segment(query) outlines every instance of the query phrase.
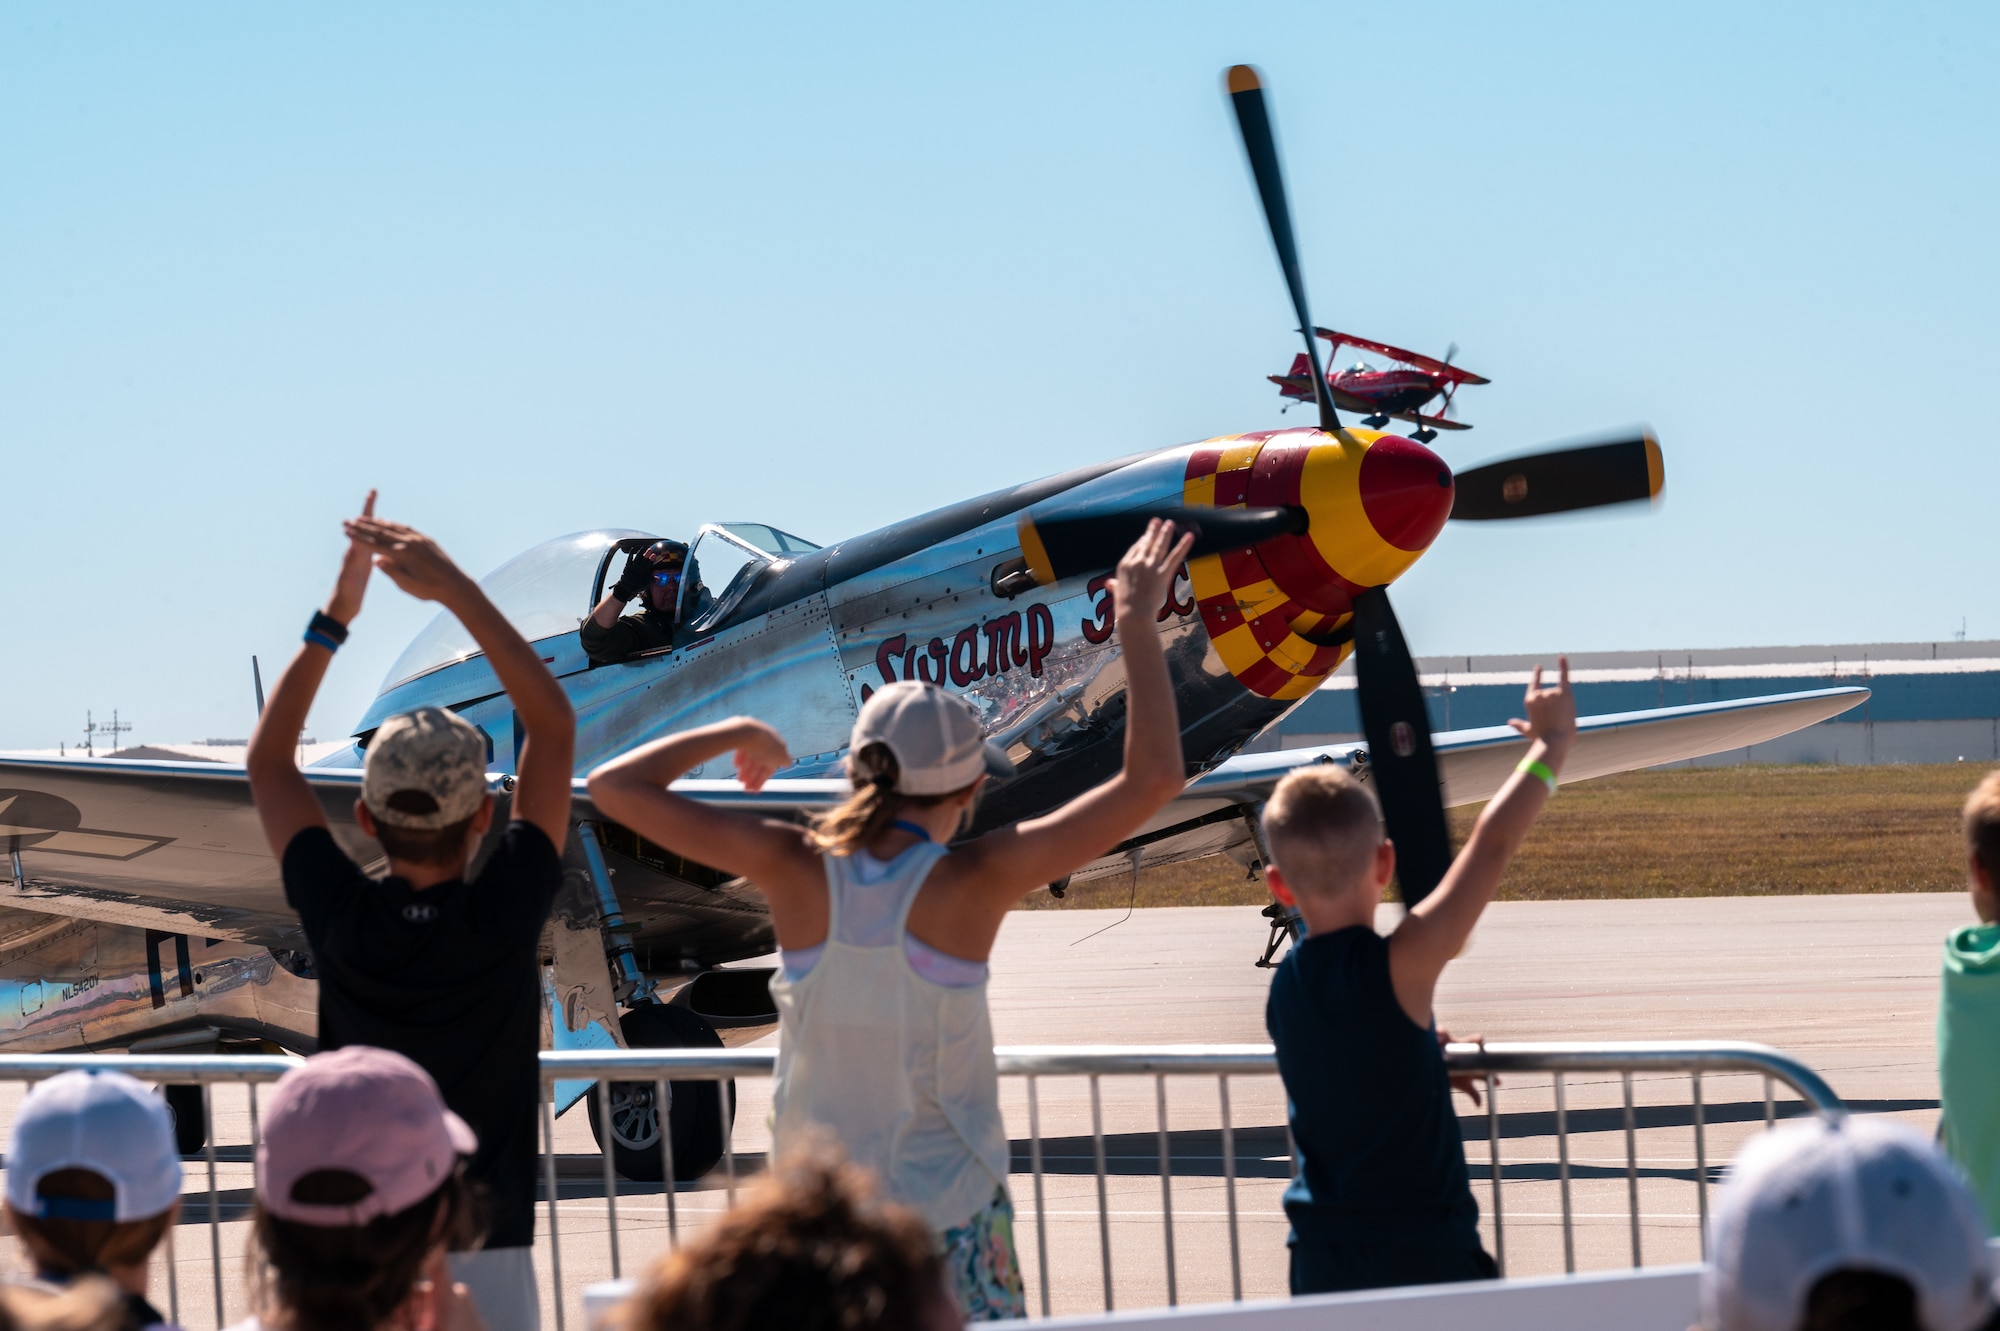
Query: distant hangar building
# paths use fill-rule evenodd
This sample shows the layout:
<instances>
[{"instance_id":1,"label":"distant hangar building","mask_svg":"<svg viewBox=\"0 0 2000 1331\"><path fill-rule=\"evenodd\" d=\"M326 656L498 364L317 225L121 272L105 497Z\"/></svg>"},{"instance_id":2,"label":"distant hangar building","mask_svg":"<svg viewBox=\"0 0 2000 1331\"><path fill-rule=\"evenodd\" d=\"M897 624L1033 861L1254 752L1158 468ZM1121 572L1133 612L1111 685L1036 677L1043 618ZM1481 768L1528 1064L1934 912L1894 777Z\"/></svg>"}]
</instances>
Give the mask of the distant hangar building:
<instances>
[{"instance_id":1,"label":"distant hangar building","mask_svg":"<svg viewBox=\"0 0 2000 1331\"><path fill-rule=\"evenodd\" d=\"M1698 650L1580 653L1571 655L1572 679L1583 715L1613 713L1858 684L1873 690L1868 701L1846 713L1776 740L1695 760L1699 765L1769 764L2000 763L2000 640ZM1521 696L1534 663L1555 666L1553 655L1425 657L1418 660L1434 731L1500 726L1521 713ZM1309 699L1261 737L1253 748L1271 749L1358 742L1361 738L1351 660Z\"/></svg>"}]
</instances>

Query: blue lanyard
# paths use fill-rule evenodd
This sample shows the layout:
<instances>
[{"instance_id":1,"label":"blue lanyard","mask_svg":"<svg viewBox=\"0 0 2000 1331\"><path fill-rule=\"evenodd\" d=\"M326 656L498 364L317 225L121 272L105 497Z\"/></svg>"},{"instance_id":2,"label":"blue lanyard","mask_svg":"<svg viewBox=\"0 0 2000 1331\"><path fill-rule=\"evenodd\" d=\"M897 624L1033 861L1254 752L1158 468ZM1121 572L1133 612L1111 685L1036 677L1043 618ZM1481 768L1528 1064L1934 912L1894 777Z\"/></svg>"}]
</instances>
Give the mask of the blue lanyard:
<instances>
[{"instance_id":1,"label":"blue lanyard","mask_svg":"<svg viewBox=\"0 0 2000 1331\"><path fill-rule=\"evenodd\" d=\"M930 843L933 839L929 833L922 827L906 820L897 819L890 824L891 828L905 831L917 837L923 842Z\"/></svg>"}]
</instances>

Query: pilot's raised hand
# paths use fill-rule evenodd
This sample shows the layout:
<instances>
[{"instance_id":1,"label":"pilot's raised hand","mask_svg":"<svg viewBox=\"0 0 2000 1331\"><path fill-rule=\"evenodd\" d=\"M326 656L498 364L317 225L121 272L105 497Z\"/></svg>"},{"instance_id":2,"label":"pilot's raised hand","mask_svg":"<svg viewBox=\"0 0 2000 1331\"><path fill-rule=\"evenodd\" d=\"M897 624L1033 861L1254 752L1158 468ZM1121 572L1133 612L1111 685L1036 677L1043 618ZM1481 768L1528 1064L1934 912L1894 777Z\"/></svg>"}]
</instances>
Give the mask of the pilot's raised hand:
<instances>
[{"instance_id":1,"label":"pilot's raised hand","mask_svg":"<svg viewBox=\"0 0 2000 1331\"><path fill-rule=\"evenodd\" d=\"M629 552L624 566L617 581L611 589L611 594L621 602L628 602L641 595L651 581L655 566L647 557L644 550Z\"/></svg>"},{"instance_id":2,"label":"pilot's raised hand","mask_svg":"<svg viewBox=\"0 0 2000 1331\"><path fill-rule=\"evenodd\" d=\"M344 524L351 540L371 553L375 566L389 576L403 591L422 600L449 601L455 591L470 584L470 580L431 538L405 525L364 515Z\"/></svg>"},{"instance_id":3,"label":"pilot's raised hand","mask_svg":"<svg viewBox=\"0 0 2000 1331\"><path fill-rule=\"evenodd\" d=\"M1140 622L1150 628L1152 611L1163 603L1193 543L1194 535L1190 532L1176 536L1176 526L1166 519L1153 518L1145 531L1120 560L1111 588L1114 612L1123 617L1129 607L1136 607L1132 613L1146 616Z\"/></svg>"}]
</instances>

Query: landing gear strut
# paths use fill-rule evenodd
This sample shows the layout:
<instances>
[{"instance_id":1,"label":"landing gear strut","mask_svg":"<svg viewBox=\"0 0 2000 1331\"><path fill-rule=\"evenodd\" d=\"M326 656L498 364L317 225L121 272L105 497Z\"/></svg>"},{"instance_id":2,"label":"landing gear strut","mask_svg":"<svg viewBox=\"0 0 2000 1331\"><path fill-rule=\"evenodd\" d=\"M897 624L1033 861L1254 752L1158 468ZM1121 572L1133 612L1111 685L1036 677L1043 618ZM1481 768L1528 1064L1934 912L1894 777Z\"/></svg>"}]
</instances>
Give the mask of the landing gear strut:
<instances>
[{"instance_id":1,"label":"landing gear strut","mask_svg":"<svg viewBox=\"0 0 2000 1331\"><path fill-rule=\"evenodd\" d=\"M687 1081L663 1083L650 1081L607 1083L608 1114L595 1085L586 1094L591 1129L601 1151L609 1151L617 1173L634 1182L665 1182L669 1167L662 1146L664 1121L674 1181L688 1181L702 1177L721 1160L733 1121L735 1101L734 1081ZM722 1048L725 1044L712 1025L693 1010L660 1002L655 983L640 970L603 853L597 824L585 820L577 825L577 838L595 897L615 1003L627 1008L617 1023L626 1048Z\"/></svg>"},{"instance_id":2,"label":"landing gear strut","mask_svg":"<svg viewBox=\"0 0 2000 1331\"><path fill-rule=\"evenodd\" d=\"M1275 966L1274 958L1282 944L1289 940L1295 945L1304 935L1303 919L1296 909L1274 900L1262 909L1261 915L1270 922L1270 931L1263 952L1254 965L1259 968L1269 969ZM1258 856L1252 873L1261 875L1270 861L1270 853L1263 834L1260 821L1262 805L1244 807L1244 822L1250 834Z\"/></svg>"},{"instance_id":3,"label":"landing gear strut","mask_svg":"<svg viewBox=\"0 0 2000 1331\"><path fill-rule=\"evenodd\" d=\"M1302 936L1302 917L1295 909L1274 901L1262 909L1261 913L1270 923L1270 933L1261 957L1254 963L1257 967L1268 969L1275 967L1274 957L1281 945L1289 939L1295 946Z\"/></svg>"}]
</instances>

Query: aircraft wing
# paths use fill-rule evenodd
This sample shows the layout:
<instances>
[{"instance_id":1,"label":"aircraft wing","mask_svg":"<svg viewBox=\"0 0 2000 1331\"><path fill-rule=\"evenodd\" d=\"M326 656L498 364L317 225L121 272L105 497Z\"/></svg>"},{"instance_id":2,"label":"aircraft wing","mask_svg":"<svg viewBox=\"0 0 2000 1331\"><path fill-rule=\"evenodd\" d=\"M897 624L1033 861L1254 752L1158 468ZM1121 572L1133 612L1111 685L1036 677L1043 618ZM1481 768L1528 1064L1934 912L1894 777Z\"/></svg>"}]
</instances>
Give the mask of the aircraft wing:
<instances>
[{"instance_id":1,"label":"aircraft wing","mask_svg":"<svg viewBox=\"0 0 2000 1331\"><path fill-rule=\"evenodd\" d=\"M1360 338L1320 327L1315 327L1316 335L1334 344L1336 348L1343 345L1378 354L1401 362L1419 370L1446 378L1461 384L1486 385L1490 380L1430 356L1368 339Z\"/></svg>"},{"instance_id":2,"label":"aircraft wing","mask_svg":"<svg viewBox=\"0 0 2000 1331\"><path fill-rule=\"evenodd\" d=\"M0 869L0 905L178 933L300 947L298 922L285 902L277 871L250 799L244 768L237 764L84 758L0 758L0 837L12 855ZM365 861L379 857L380 850L354 826L351 807L359 787L359 770L307 770L338 841Z\"/></svg>"},{"instance_id":3,"label":"aircraft wing","mask_svg":"<svg viewBox=\"0 0 2000 1331\"><path fill-rule=\"evenodd\" d=\"M245 770L234 764L110 759L0 758L0 837L11 857L0 869L0 908L277 946L300 947L300 934L250 799ZM1848 710L1869 696L1866 688L1849 687L1584 718L1564 776L1572 781L1692 758L1768 740ZM1349 764L1367 748L1359 743L1236 756L1196 780L1140 833L1073 876L1078 881L1130 870L1134 853L1146 867L1231 853L1246 863L1256 855L1246 820L1287 772L1318 762ZM1444 732L1434 737L1450 805L1487 800L1504 782L1525 746L1511 728ZM844 779L774 780L755 793L731 781L687 780L675 789L716 805L789 813L826 807L846 795ZM380 847L357 828L351 815L361 776L359 770L307 768L306 777L319 797L335 839L364 866L380 859ZM581 779L575 783L573 815L580 820L596 816ZM493 772L489 788L504 802L508 778Z\"/></svg>"},{"instance_id":4,"label":"aircraft wing","mask_svg":"<svg viewBox=\"0 0 2000 1331\"><path fill-rule=\"evenodd\" d=\"M301 947L299 925L284 896L278 871L251 801L245 769L237 764L109 759L0 757L0 840L11 855L0 867L0 907L274 946ZM687 781L676 787L712 803L785 811L827 805L845 795L845 781L774 781L759 793L745 792L734 781ZM360 770L307 768L304 773L318 796L336 841L364 866L380 858L380 847L356 827L351 810L360 787ZM581 819L595 816L582 780L575 782L573 815ZM508 778L493 772L489 789L504 802Z\"/></svg>"},{"instance_id":5,"label":"aircraft wing","mask_svg":"<svg viewBox=\"0 0 2000 1331\"><path fill-rule=\"evenodd\" d=\"M1853 686L1580 718L1578 738L1564 766L1563 780L1571 782L1723 752L1776 738L1850 710L1870 696L1867 688ZM1184 794L1120 847L1071 876L1078 881L1131 871L1135 854L1142 868L1228 853L1246 864L1257 855L1247 820L1285 774L1320 762L1351 766L1368 751L1364 741L1238 755L1190 783ZM1495 795L1525 751L1526 743L1508 726L1436 733L1433 738L1449 806L1482 802Z\"/></svg>"},{"instance_id":6,"label":"aircraft wing","mask_svg":"<svg viewBox=\"0 0 2000 1331\"><path fill-rule=\"evenodd\" d=\"M1469 424L1450 419L1442 415L1426 415L1419 411L1390 413L1395 418L1428 427L1450 431L1462 431L1472 428Z\"/></svg>"}]
</instances>

